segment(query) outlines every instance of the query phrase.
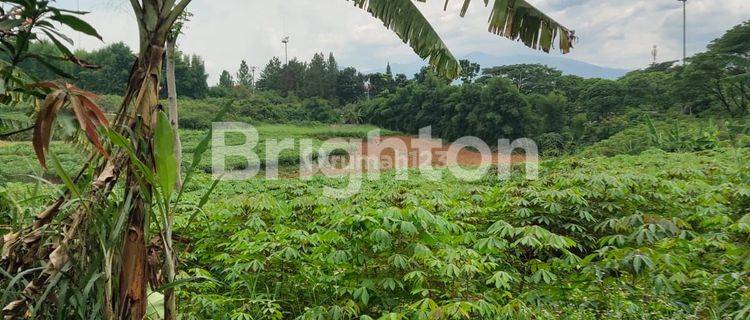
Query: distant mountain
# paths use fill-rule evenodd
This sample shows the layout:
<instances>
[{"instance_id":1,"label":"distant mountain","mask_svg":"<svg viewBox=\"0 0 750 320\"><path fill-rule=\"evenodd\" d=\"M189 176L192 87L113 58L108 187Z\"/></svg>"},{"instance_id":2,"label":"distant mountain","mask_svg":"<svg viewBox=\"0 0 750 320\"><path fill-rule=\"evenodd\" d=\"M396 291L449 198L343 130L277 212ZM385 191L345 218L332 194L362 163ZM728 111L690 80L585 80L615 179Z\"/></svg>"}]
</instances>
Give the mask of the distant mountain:
<instances>
[{"instance_id":1,"label":"distant mountain","mask_svg":"<svg viewBox=\"0 0 750 320\"><path fill-rule=\"evenodd\" d=\"M520 64L530 64L535 63L549 66L560 70L565 74L575 75L586 78L594 78L617 79L631 70L604 67L580 61L562 57L543 54L533 55L510 55L496 56L480 52L473 52L458 59L466 59L480 64L482 68L487 68L497 66ZM404 64L390 64L394 74L403 73L410 77L419 72L426 63L422 61ZM376 69L369 72L384 72L385 69Z\"/></svg>"}]
</instances>

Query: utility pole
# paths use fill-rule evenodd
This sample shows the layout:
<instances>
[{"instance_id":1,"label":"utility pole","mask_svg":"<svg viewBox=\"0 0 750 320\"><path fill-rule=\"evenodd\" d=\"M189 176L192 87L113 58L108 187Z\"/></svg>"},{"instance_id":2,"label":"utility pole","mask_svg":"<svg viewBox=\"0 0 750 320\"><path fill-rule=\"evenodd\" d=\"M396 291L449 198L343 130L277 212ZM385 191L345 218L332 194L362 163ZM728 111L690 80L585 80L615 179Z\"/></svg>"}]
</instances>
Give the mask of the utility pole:
<instances>
[{"instance_id":1,"label":"utility pole","mask_svg":"<svg viewBox=\"0 0 750 320\"><path fill-rule=\"evenodd\" d=\"M683 60L683 65L687 64L686 63L686 42L687 38L686 25L686 4L688 0L676 0L683 3Z\"/></svg>"},{"instance_id":2,"label":"utility pole","mask_svg":"<svg viewBox=\"0 0 750 320\"><path fill-rule=\"evenodd\" d=\"M290 38L289 36L284 36L281 41L284 45L285 53L285 65L288 64L288 48L287 48Z\"/></svg>"},{"instance_id":3,"label":"utility pole","mask_svg":"<svg viewBox=\"0 0 750 320\"><path fill-rule=\"evenodd\" d=\"M249 69L251 69L251 91L255 92L255 72L257 67L255 66L253 66Z\"/></svg>"}]
</instances>

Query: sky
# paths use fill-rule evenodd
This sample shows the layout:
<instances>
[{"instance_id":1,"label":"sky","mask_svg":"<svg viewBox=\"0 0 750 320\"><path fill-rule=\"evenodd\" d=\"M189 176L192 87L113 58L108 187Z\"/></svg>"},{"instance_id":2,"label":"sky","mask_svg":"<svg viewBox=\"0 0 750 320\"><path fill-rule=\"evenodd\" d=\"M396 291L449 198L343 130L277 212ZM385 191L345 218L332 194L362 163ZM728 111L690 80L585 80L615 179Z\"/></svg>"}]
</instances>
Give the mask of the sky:
<instances>
[{"instance_id":1,"label":"sky","mask_svg":"<svg viewBox=\"0 0 750 320\"><path fill-rule=\"evenodd\" d=\"M193 0L187 10L195 14L177 43L181 51L200 55L205 61L210 83L215 83L223 69L235 73L242 59L261 70L274 55L283 58L284 49L280 38L290 35L289 56L309 60L315 52L333 53L341 66L353 66L364 71L383 68L386 63L410 63L420 60L418 56L377 20L345 0ZM534 5L562 24L576 31L579 40L574 51L565 57L607 67L633 69L640 68L650 63L652 45L659 45L659 61L680 60L682 53L682 3L675 0L528 0ZM487 20L491 9L484 6L484 1L474 0L466 17L461 18L458 13L463 0L451 0L447 10L443 10L444 1L430 0L416 4L437 30L457 58L476 51L499 56L514 54L534 54L522 45L487 32ZM99 31L105 41L81 35L73 36L78 48L93 49L120 41L137 48L137 29L131 8L126 0L58 0L58 6L91 11L85 18ZM688 0L688 54L703 51L711 40L720 36L728 29L750 18L750 0Z\"/></svg>"}]
</instances>

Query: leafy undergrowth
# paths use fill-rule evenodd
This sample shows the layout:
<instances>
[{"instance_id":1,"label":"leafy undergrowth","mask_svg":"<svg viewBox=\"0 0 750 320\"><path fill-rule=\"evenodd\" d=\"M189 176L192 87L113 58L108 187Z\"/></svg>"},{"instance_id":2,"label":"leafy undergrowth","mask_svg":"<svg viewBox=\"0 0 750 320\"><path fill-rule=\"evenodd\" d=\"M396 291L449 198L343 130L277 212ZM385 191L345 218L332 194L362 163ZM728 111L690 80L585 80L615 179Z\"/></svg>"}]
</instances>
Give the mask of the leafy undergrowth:
<instances>
[{"instance_id":1,"label":"leafy undergrowth","mask_svg":"<svg viewBox=\"0 0 750 320\"><path fill-rule=\"evenodd\" d=\"M10 142L0 141L0 184L10 182L33 182L40 179L53 180L59 179L53 168L45 172L40 167L31 143L25 142ZM81 164L85 162L88 152L79 146L75 146L68 143L58 142L53 142L50 147L51 151L56 155L62 166L69 173L76 173L81 168Z\"/></svg>"},{"instance_id":2,"label":"leafy undergrowth","mask_svg":"<svg viewBox=\"0 0 750 320\"><path fill-rule=\"evenodd\" d=\"M750 164L750 149L720 149L695 153L670 154L655 150L636 156L558 160L544 164L538 181L526 181L517 177L505 182L492 177L474 184L455 181L431 182L412 174L407 182L388 176L377 182L365 182L361 193L344 201L321 196L324 186L337 184L331 179L229 182L219 184L204 212L178 217L182 268L181 277L193 279L179 288L182 313L189 319L600 319L747 319L750 315ZM197 201L206 190L188 190L188 201Z\"/></svg>"},{"instance_id":3,"label":"leafy undergrowth","mask_svg":"<svg viewBox=\"0 0 750 320\"><path fill-rule=\"evenodd\" d=\"M676 118L655 120L652 121L646 117L640 121L644 123L635 125L583 149L578 155L583 157L602 156L611 156L621 154L637 154L654 147L669 152L686 152L706 150L722 147L750 147L750 118L721 120L704 119L686 116Z\"/></svg>"}]
</instances>

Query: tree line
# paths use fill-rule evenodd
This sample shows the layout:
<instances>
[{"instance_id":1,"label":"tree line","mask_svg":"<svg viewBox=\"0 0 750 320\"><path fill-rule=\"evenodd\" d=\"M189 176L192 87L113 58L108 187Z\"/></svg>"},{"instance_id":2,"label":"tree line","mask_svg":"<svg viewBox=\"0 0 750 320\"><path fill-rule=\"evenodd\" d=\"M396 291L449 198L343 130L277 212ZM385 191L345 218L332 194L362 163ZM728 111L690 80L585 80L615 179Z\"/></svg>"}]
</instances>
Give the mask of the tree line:
<instances>
[{"instance_id":1,"label":"tree line","mask_svg":"<svg viewBox=\"0 0 750 320\"><path fill-rule=\"evenodd\" d=\"M75 51L75 56L93 67L85 68L78 65L67 63L63 60L52 60L42 63L36 60L25 61L22 66L27 73L39 79L50 79L67 78L82 89L103 95L119 95L127 84L130 72L136 60L136 55L130 47L122 42L117 42L98 49L89 51L80 49ZM177 89L181 96L197 99L207 97L209 92L208 79L204 61L199 55L177 52L175 56L175 72ZM57 54L58 50L54 44L48 41L31 43L29 51L39 54L52 56ZM161 92L162 97L166 97L166 87Z\"/></svg>"},{"instance_id":2,"label":"tree line","mask_svg":"<svg viewBox=\"0 0 750 320\"><path fill-rule=\"evenodd\" d=\"M269 91L274 92L284 97L294 96L300 98L315 98L326 99L337 105L344 105L362 100L369 96L376 96L387 90L392 90L407 82L407 76L403 74L393 75L389 64L386 68L386 72L363 73L352 66L341 68L331 52L327 57L322 53L317 53L307 62L295 57L287 63L283 63L279 57L273 57L257 75L257 81L244 59L240 64L238 71L234 74L226 70L221 73L218 86L211 89L214 97L230 96L237 97L246 97L256 91Z\"/></svg>"},{"instance_id":3,"label":"tree line","mask_svg":"<svg viewBox=\"0 0 750 320\"><path fill-rule=\"evenodd\" d=\"M245 60L241 61L236 72L223 71L216 86L208 87L204 62L199 56L180 53L175 57L178 96L197 99L209 97L237 99L237 118L249 121L270 122L291 122L360 123L364 120L389 129L412 133L425 126L432 126L434 134L448 140L467 135L477 136L490 142L503 138L531 137L553 149L563 149L599 141L621 131L646 113L655 115L673 112L687 114L709 114L736 117L748 115L749 93L748 61L750 21L735 27L709 45L708 50L690 57L684 66L672 60L631 72L617 80L580 78L543 65L527 64L484 68L473 62L462 59L460 81L450 82L426 68L411 78L403 74L393 74L389 64L385 72L363 73L352 67L341 68L333 54L316 53L308 62L295 57L285 64L276 56L256 73ZM71 74L81 88L102 94L116 94L126 83L135 55L126 44L116 43L97 50L76 52L81 59L98 66L94 70L60 62L60 69ZM214 110L197 101L183 106L186 128L204 128L206 114L197 109ZM25 68L40 78L54 78L53 71L30 60ZM55 52L55 45L45 42L33 43L36 52Z\"/></svg>"},{"instance_id":4,"label":"tree line","mask_svg":"<svg viewBox=\"0 0 750 320\"><path fill-rule=\"evenodd\" d=\"M358 105L361 116L376 125L409 133L416 133L420 127L432 126L433 134L446 139L455 139L462 136L476 136L491 143L503 138L531 137L550 149L561 149L602 140L624 129L645 114L661 115L675 113L724 117L741 117L749 114L750 72L750 21L735 27L709 45L708 50L690 57L685 66L672 61L652 65L647 68L631 72L617 80L599 79L583 79L543 65L529 64L485 68L478 72L480 67L467 61L461 61L465 71L460 84L451 84L426 69L405 84Z\"/></svg>"}]
</instances>

